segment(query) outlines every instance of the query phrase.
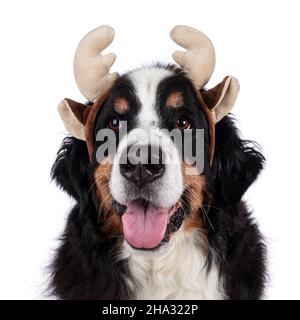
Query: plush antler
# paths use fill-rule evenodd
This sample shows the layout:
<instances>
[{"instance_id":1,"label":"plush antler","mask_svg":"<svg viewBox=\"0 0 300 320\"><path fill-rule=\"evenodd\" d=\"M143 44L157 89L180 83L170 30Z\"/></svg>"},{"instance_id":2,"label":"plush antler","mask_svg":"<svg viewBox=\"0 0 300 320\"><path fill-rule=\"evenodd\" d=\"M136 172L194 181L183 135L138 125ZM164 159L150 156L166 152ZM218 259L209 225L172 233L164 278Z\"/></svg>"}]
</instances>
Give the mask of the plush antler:
<instances>
[{"instance_id":1,"label":"plush antler","mask_svg":"<svg viewBox=\"0 0 300 320\"><path fill-rule=\"evenodd\" d=\"M108 91L119 74L115 73L109 74L109 70L116 58L116 56L113 52L105 55L101 55L102 51L111 44L114 38L114 30L109 26L104 25L97 28L87 34L80 42L76 51L74 59L74 73L77 84L82 94L89 100L93 102Z\"/></svg>"},{"instance_id":2,"label":"plush antler","mask_svg":"<svg viewBox=\"0 0 300 320\"><path fill-rule=\"evenodd\" d=\"M208 82L213 72L215 65L215 50L209 38L204 34L198 30L187 26L177 26L172 29L170 35L173 41L187 50L186 52L178 51L174 51L173 56L174 60L183 68L192 81L197 91L202 89L204 85ZM232 109L236 100L239 90L239 84L236 78L229 76L227 76L222 82L215 87L209 90L202 90L201 95L208 110L210 129L210 164L212 164L214 154L215 136L215 130L214 125L229 113Z\"/></svg>"},{"instance_id":3,"label":"plush antler","mask_svg":"<svg viewBox=\"0 0 300 320\"><path fill-rule=\"evenodd\" d=\"M175 26L172 30L170 35L173 41L188 51L184 52L180 51L173 52L173 58L187 73L190 77L194 84L198 89L204 86L209 80L213 72L215 64L215 53L214 48L211 42L208 37L201 32L191 27L185 26Z\"/></svg>"}]
</instances>

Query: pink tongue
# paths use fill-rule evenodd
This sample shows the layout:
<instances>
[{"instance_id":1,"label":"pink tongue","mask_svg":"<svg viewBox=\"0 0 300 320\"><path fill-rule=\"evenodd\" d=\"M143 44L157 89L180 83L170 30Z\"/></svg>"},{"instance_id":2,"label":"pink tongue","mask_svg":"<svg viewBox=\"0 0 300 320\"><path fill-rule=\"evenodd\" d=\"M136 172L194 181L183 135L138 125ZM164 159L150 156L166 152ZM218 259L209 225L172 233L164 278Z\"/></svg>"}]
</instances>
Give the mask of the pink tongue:
<instances>
[{"instance_id":1,"label":"pink tongue","mask_svg":"<svg viewBox=\"0 0 300 320\"><path fill-rule=\"evenodd\" d=\"M134 201L127 203L127 208L125 212L122 217L124 235L127 241L133 246L137 248L153 248L159 245L163 238L165 233L168 221L168 217L169 209L165 208L160 208L150 203L146 210L143 204L137 201Z\"/></svg>"}]
</instances>

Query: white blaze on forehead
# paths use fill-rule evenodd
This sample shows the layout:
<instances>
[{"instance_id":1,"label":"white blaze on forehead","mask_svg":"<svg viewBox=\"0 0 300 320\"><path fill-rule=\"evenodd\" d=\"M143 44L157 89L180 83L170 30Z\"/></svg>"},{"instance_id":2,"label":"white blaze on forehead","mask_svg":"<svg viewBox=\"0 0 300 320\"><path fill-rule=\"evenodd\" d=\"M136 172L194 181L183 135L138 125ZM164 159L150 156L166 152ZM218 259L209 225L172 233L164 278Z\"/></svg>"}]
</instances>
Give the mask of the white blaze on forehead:
<instances>
[{"instance_id":1,"label":"white blaze on forehead","mask_svg":"<svg viewBox=\"0 0 300 320\"><path fill-rule=\"evenodd\" d=\"M115 156L109 185L112 196L118 202L123 204L141 197L153 202L157 205L164 208L171 208L180 198L184 189L183 179L181 169L181 164L178 152L174 143L162 128L159 128L159 115L156 110L156 105L157 89L161 81L173 75L173 71L157 68L146 68L131 72L128 76L135 88L135 92L141 105L141 109L137 115L138 121L136 128L132 129L121 139ZM119 166L122 153L126 150L127 146L132 146L134 145L143 145L160 146L166 156L165 163L165 168L163 176L155 181L152 186L147 186L152 192L140 190L127 181L121 174Z\"/></svg>"},{"instance_id":2,"label":"white blaze on forehead","mask_svg":"<svg viewBox=\"0 0 300 320\"><path fill-rule=\"evenodd\" d=\"M138 116L138 127L148 128L151 127L157 127L159 122L158 116L155 110L156 99L156 95L158 86L162 80L173 75L172 71L160 68L146 68L131 72L129 77L132 82L136 92L136 94L141 104L141 109Z\"/></svg>"}]
</instances>

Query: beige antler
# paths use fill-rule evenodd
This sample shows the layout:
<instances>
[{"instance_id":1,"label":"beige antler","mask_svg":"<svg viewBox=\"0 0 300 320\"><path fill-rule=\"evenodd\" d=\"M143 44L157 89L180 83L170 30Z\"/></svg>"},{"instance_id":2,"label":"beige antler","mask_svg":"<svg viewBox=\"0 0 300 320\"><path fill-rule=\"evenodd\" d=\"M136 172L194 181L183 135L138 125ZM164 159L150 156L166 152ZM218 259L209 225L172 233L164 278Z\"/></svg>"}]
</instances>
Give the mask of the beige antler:
<instances>
[{"instance_id":1,"label":"beige antler","mask_svg":"<svg viewBox=\"0 0 300 320\"><path fill-rule=\"evenodd\" d=\"M173 58L187 73L197 88L203 87L209 80L213 72L215 64L215 51L213 46L211 42L208 37L201 32L196 29L186 26L175 26L170 33L171 39L179 45L188 50L185 52L179 51L173 52Z\"/></svg>"},{"instance_id":2,"label":"beige antler","mask_svg":"<svg viewBox=\"0 0 300 320\"><path fill-rule=\"evenodd\" d=\"M111 44L114 38L114 30L109 26L104 25L97 28L87 34L80 42L76 51L74 59L74 73L77 85L82 94L89 100L93 102L108 91L119 74L115 73L109 74L109 70L116 58L116 56L113 52L105 55L101 55L102 51Z\"/></svg>"}]
</instances>

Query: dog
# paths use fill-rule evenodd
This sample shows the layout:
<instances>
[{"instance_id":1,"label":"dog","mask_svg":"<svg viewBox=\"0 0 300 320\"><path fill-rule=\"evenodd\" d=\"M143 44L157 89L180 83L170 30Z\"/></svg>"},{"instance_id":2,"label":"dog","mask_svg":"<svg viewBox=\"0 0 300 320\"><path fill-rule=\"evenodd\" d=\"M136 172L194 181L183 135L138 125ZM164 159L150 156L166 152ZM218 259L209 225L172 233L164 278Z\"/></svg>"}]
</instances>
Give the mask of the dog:
<instances>
[{"instance_id":1,"label":"dog","mask_svg":"<svg viewBox=\"0 0 300 320\"><path fill-rule=\"evenodd\" d=\"M106 77L105 83L95 89L79 74L81 55L87 51L81 50L97 38L105 47L112 41L113 31L109 26L102 26L86 36L78 47L74 62L75 76L81 90L90 101L84 105L68 99L64 100L59 107L60 114L71 136L64 139L51 172L52 179L76 201L69 214L64 232L52 263L51 291L60 299L260 299L263 295L266 278L266 250L263 238L242 197L263 169L265 159L255 142L241 139L233 118L229 113L234 103L239 87L235 77L226 77L219 85L209 90L202 84L207 82L214 66L214 51L209 39L196 29L183 26L176 27L171 34L173 39L189 51L192 44L201 51L201 59L195 71L190 68L191 64L177 52L174 56L181 66L156 64L131 71L121 76L114 74L102 74L102 80ZM193 151L201 144L201 160L196 164L189 160L184 147L188 144ZM104 130L113 133L115 150L110 151L107 142L100 134ZM176 144L169 134L173 130L179 133L181 144ZM111 65L115 57L109 54L102 59ZM197 130L202 134L199 142ZM89 74L93 79L93 72L90 68ZM187 139L183 136L190 133Z\"/></svg>"}]
</instances>

